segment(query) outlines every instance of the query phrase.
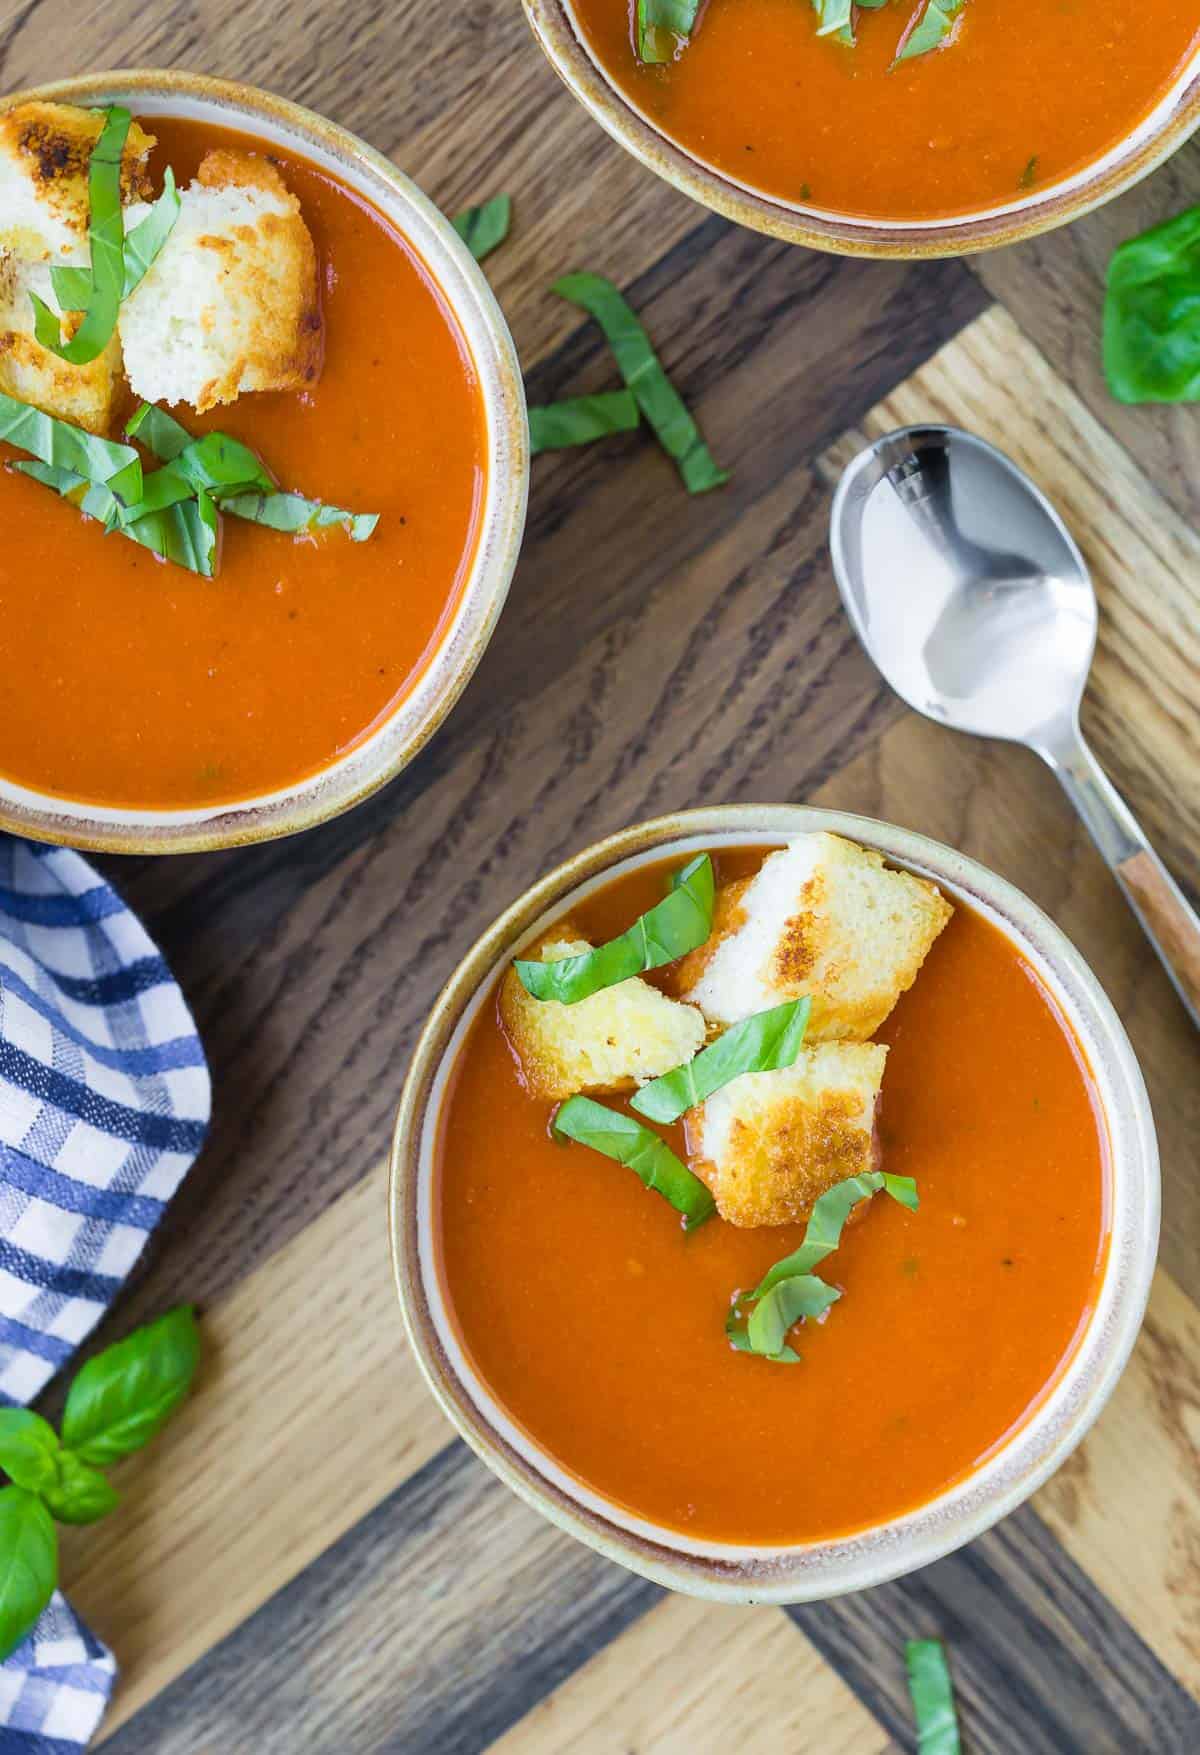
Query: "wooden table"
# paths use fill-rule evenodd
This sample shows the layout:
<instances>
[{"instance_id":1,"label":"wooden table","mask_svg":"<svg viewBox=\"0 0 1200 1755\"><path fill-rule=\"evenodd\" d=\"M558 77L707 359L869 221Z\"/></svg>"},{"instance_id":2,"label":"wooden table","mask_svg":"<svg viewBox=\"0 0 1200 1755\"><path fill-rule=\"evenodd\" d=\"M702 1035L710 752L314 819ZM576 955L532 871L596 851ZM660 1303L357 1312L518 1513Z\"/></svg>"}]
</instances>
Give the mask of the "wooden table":
<instances>
[{"instance_id":1,"label":"wooden table","mask_svg":"<svg viewBox=\"0 0 1200 1755\"><path fill-rule=\"evenodd\" d=\"M0 90L100 66L176 65L255 81L330 114L394 157L448 210L505 189L516 198L515 235L487 267L513 328L535 400L609 385L613 372L594 331L545 289L568 268L599 268L627 288L734 479L727 491L689 502L655 443L640 435L536 463L525 554L495 643L447 726L400 780L362 809L298 840L222 856L112 865L174 964L207 1039L217 1090L214 1133L105 1339L181 1297L200 1301L209 1350L198 1395L164 1440L121 1470L121 1514L68 1540L64 1572L73 1599L118 1653L124 1679L105 1730L113 1755L577 1752L808 1751L860 1755L913 1746L900 1662L906 1635L946 1636L975 1755L1200 1750L1200 1044L1104 868L1035 757L960 739L906 713L870 670L839 608L825 548L830 479L847 436L930 415L962 422L1007 446L1058 501L1095 566L1104 624L1086 718L1099 750L1185 884L1197 889L1200 839L1200 411L1120 410L1106 398L1096 364L1101 274L1114 241L1200 197L1200 150L1187 150L1140 191L1064 234L967 265L870 266L789 249L711 218L625 158L557 86L511 0L448 9L374 0L190 0L120 8L105 0L0 0ZM735 1610L669 1598L541 1524L453 1439L407 1357L389 1278L382 1160L407 1052L435 990L484 923L538 873L599 834L667 808L733 799L812 800L891 818L966 848L1027 889L1074 937L1120 1007L1146 1070L1161 1133L1166 1202L1162 1265L1136 1359L1087 1443L1031 1504L967 1550L900 1584L816 1608Z\"/></svg>"}]
</instances>

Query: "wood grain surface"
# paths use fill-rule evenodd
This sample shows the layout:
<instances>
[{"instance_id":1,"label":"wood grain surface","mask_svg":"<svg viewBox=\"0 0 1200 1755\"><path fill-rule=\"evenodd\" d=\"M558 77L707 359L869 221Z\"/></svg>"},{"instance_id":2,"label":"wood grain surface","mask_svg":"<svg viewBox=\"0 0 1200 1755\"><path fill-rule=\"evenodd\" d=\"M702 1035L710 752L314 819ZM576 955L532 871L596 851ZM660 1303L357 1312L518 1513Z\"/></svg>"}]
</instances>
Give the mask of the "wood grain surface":
<instances>
[{"instance_id":1,"label":"wood grain surface","mask_svg":"<svg viewBox=\"0 0 1200 1755\"><path fill-rule=\"evenodd\" d=\"M1060 505L1095 570L1103 623L1085 722L1100 756L1192 898L1200 881L1200 412L1117 408L1102 389L1096 343L1103 269L1114 241L1200 197L1200 150L1192 146L1134 193L1061 234L967 264L871 265L820 257L737 231L657 183L588 121L540 58L514 0L478 0L453 12L367 1L174 0L158 8L0 0L0 91L102 66L175 65L254 81L335 117L390 154L448 210L506 188L517 207L512 239L487 263L537 400L609 386L613 372L596 332L546 289L569 268L597 268L627 290L733 478L729 489L692 502L644 434L537 460L526 546L505 616L478 674L440 734L399 781L358 811L290 843L201 858L109 864L163 946L195 1007L215 1075L214 1135L100 1340L183 1297L201 1301L208 1352L196 1398L153 1448L120 1468L121 1513L64 1541L66 1587L123 1667L102 1740L125 1755L356 1755L360 1752L686 1755L725 1748L874 1755L915 1746L902 1678L903 1639L928 1632L948 1639L972 1755L1184 1755L1200 1745L1200 1044L1113 881L1047 771L1026 751L960 738L905 712L862 656L837 601L826 548L831 482L860 437L931 415L979 430L1016 456ZM382 1160L408 1051L435 992L478 931L539 872L600 834L664 809L730 799L811 800L893 819L966 849L1018 883L1072 935L1121 1010L1144 1066L1160 1132L1164 1177L1163 1265L1132 1365L1086 1443L1029 1506L960 1554L881 1591L796 1611L724 1609L672 1598L580 1548L514 1500L451 1435L405 1351L387 1263Z\"/></svg>"}]
</instances>

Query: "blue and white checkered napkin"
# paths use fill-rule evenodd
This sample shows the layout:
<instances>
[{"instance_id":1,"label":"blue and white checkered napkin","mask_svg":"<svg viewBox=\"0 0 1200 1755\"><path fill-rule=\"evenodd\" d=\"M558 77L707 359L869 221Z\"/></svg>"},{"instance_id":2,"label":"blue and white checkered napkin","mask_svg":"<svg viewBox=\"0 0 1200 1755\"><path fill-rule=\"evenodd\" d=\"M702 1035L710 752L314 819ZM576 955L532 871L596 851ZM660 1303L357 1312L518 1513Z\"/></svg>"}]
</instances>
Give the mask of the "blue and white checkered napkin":
<instances>
[{"instance_id":1,"label":"blue and white checkered napkin","mask_svg":"<svg viewBox=\"0 0 1200 1755\"><path fill-rule=\"evenodd\" d=\"M181 991L139 921L78 854L0 835L0 1405L31 1402L93 1328L119 1289L202 1142L210 1113L210 1083L203 1051ZM0 1669L0 1755L69 1755L86 1745L101 1716L117 1670L113 1658L57 1593L29 1639Z\"/></svg>"}]
</instances>

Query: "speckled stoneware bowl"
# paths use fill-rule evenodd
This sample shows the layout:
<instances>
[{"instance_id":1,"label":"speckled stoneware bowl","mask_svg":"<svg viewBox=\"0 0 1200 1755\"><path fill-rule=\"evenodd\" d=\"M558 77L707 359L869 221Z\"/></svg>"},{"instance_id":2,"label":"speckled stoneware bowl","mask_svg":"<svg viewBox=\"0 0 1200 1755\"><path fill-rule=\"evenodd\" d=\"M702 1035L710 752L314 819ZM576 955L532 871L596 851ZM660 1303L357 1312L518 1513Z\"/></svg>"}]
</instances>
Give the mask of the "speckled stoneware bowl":
<instances>
[{"instance_id":1,"label":"speckled stoneware bowl","mask_svg":"<svg viewBox=\"0 0 1200 1755\"><path fill-rule=\"evenodd\" d=\"M581 103L615 140L667 182L727 218L780 239L835 253L898 259L963 255L1012 243L1060 226L1105 203L1141 179L1177 149L1200 124L1200 52L1155 109L1110 152L1072 176L1001 206L935 221L872 221L790 203L758 192L678 147L613 84L581 38L569 0L522 0L532 29L553 67Z\"/></svg>"},{"instance_id":2,"label":"speckled stoneware bowl","mask_svg":"<svg viewBox=\"0 0 1200 1755\"><path fill-rule=\"evenodd\" d=\"M537 1511L599 1552L670 1588L724 1601L784 1603L820 1599L882 1582L930 1563L974 1537L1024 1501L1062 1462L1097 1417L1127 1361L1143 1316L1155 1262L1159 1219L1159 1170L1154 1126L1141 1073L1117 1015L1091 971L1059 929L1017 889L973 860L914 833L866 818L797 806L719 806L652 821L602 841L546 876L509 909L470 950L439 997L414 1052L398 1115L391 1159L390 1216L394 1269L407 1332L422 1370L443 1410L487 1465ZM438 1115L463 1037L508 960L579 897L639 863L726 845L776 847L791 834L828 829L872 847L973 905L1011 938L1037 970L1071 1024L1089 1062L1108 1136L1110 1244L1097 1304L1068 1361L1029 1419L966 1480L917 1511L878 1528L834 1541L772 1549L701 1543L626 1513L577 1481L515 1425L473 1371L449 1320L434 1249L433 1164Z\"/></svg>"},{"instance_id":3,"label":"speckled stoneware bowl","mask_svg":"<svg viewBox=\"0 0 1200 1755\"><path fill-rule=\"evenodd\" d=\"M313 826L357 804L395 776L423 746L452 707L482 656L504 603L519 552L528 492L529 463L523 382L516 352L502 313L482 273L444 215L388 160L344 129L294 104L253 88L179 71L117 71L58 82L0 99L0 111L35 97L96 107L119 101L140 117L175 116L228 126L306 158L367 200L401 233L423 261L457 319L478 377L486 415L488 470L477 544L458 602L428 666L393 712L362 742L319 773L287 788L220 806L169 812L103 808L33 791L0 778L0 829L87 849L127 853L191 852L239 845L287 835Z\"/></svg>"}]
</instances>

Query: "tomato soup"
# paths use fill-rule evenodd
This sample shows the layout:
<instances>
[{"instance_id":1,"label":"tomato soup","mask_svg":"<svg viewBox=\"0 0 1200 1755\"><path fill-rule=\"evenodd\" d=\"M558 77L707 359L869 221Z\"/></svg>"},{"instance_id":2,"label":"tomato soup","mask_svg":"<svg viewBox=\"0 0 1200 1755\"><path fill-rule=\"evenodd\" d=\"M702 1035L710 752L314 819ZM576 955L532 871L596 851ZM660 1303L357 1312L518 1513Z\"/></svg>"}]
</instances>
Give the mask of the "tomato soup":
<instances>
[{"instance_id":1,"label":"tomato soup","mask_svg":"<svg viewBox=\"0 0 1200 1755\"><path fill-rule=\"evenodd\" d=\"M754 189L788 201L857 217L900 221L942 218L985 210L1065 178L1103 156L1155 107L1200 44L1196 0L1158 0L1100 8L1079 0L1029 8L1001 0L967 0L950 41L938 49L893 66L900 42L922 9L911 0L893 0L881 10L858 9L853 46L817 34L817 16L808 0L705 0L690 39L666 65L642 66L636 56L636 0L568 0L585 41L609 77L650 120L688 153Z\"/></svg>"},{"instance_id":2,"label":"tomato soup","mask_svg":"<svg viewBox=\"0 0 1200 1755\"><path fill-rule=\"evenodd\" d=\"M256 450L281 485L332 505L380 515L370 540L354 544L340 530L297 539L226 516L216 577L199 577L103 530L36 482L0 469L0 774L27 787L96 805L177 809L222 804L286 787L324 768L364 738L409 692L439 643L473 558L486 478L486 427L482 396L463 335L422 261L377 211L316 166L270 147L270 156L300 204L318 254L325 333L324 371L305 392L248 394L201 417L182 404L174 412L193 434L222 430ZM169 163L183 184L214 145L264 152L262 142L203 124L155 117L146 124L159 141L151 162L159 178Z\"/></svg>"},{"instance_id":3,"label":"tomato soup","mask_svg":"<svg viewBox=\"0 0 1200 1755\"><path fill-rule=\"evenodd\" d=\"M1074 1349L1092 1307L1107 1246L1106 1143L1088 1073L1073 1035L1032 968L1001 932L956 898L954 916L878 1036L890 1045L878 1118L883 1170L917 1179L918 1212L878 1198L861 1205L821 1272L843 1292L826 1319L793 1331L802 1362L788 1367L732 1350L724 1334L731 1298L801 1243L803 1226L738 1229L716 1216L686 1235L674 1210L622 1165L550 1136L550 1106L525 1094L492 997L469 1028L441 1115L434 1202L440 1272L452 1321L474 1369L521 1429L578 1480L624 1510L702 1541L770 1546L830 1538L878 1525L916 1508L967 1475L1028 1417ZM626 874L570 911L593 943L614 935L663 895L663 865ZM720 854L722 882L755 869L762 851ZM680 1126L658 1129L681 1156L687 1150Z\"/></svg>"}]
</instances>

